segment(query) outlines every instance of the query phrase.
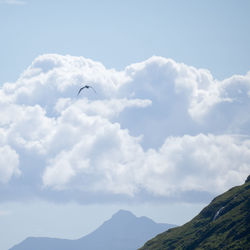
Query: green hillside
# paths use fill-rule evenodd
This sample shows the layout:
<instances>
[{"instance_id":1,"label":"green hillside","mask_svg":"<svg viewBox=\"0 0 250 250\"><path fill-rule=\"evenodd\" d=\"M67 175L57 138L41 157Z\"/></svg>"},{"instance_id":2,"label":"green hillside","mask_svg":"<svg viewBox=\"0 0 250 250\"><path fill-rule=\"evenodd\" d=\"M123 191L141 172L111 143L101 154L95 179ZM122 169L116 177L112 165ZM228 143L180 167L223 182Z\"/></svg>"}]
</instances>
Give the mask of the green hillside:
<instances>
[{"instance_id":1,"label":"green hillside","mask_svg":"<svg viewBox=\"0 0 250 250\"><path fill-rule=\"evenodd\" d=\"M147 242L145 244L140 250L149 250L178 249L235 249L244 250L250 249L250 177L249 175L245 183L246 184L232 188L228 191L217 197L194 218L189 222L182 226L171 229L159 235Z\"/></svg>"}]
</instances>

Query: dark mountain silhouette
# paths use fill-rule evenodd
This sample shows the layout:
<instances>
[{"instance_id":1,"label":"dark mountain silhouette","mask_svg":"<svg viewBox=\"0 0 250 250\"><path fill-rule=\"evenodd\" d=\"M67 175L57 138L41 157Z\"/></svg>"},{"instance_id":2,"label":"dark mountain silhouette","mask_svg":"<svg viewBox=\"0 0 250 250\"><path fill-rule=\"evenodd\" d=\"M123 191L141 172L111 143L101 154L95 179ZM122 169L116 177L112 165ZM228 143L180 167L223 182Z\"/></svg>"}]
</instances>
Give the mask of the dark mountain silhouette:
<instances>
[{"instance_id":1,"label":"dark mountain silhouette","mask_svg":"<svg viewBox=\"0 0 250 250\"><path fill-rule=\"evenodd\" d=\"M189 222L182 226L171 229L159 235L144 244L141 250L163 250L182 249L186 250L205 249L232 249L245 250L250 249L250 177L249 175L245 183L246 184L232 188L228 191L217 197L194 218Z\"/></svg>"},{"instance_id":2,"label":"dark mountain silhouette","mask_svg":"<svg viewBox=\"0 0 250 250\"><path fill-rule=\"evenodd\" d=\"M88 235L76 240L69 240L52 238L38 237L29 237L19 244L8 250L84 250L135 250L144 244L147 240L168 229L176 225L157 223L146 217L136 217L130 211L121 210L114 214L111 219L105 222L96 230Z\"/></svg>"}]
</instances>

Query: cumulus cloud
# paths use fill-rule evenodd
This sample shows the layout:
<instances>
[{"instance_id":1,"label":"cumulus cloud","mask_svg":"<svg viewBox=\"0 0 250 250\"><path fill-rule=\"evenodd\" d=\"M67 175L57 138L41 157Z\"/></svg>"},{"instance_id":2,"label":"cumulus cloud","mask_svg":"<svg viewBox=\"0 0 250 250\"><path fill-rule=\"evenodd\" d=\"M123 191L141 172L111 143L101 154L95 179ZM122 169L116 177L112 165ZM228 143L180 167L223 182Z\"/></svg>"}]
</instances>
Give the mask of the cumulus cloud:
<instances>
[{"instance_id":1,"label":"cumulus cloud","mask_svg":"<svg viewBox=\"0 0 250 250\"><path fill-rule=\"evenodd\" d=\"M130 65L123 70L107 69L101 63L82 57L63 56L54 54L38 56L15 83L4 83L0 90L0 108L1 117L0 126L0 185L10 184L5 190L10 197L16 197L17 190L22 193L21 197L38 196L50 199L55 194L66 200L66 195L70 192L79 193L73 198L81 202L89 195L110 197L114 199L119 196L134 197L174 199L189 194L190 200L196 192L211 193L219 193L232 186L243 182L250 170L250 117L249 113L250 103L250 74L243 76L236 76L220 81L214 79L210 72L204 69L199 69L161 57L153 57L143 62ZM97 93L86 89L77 97L78 89L86 83L93 85Z\"/></svg>"},{"instance_id":2,"label":"cumulus cloud","mask_svg":"<svg viewBox=\"0 0 250 250\"><path fill-rule=\"evenodd\" d=\"M99 100L95 100L90 102L88 99L84 99L80 101L78 101L78 106L81 110L83 112L91 116L92 115L98 115L102 117L111 118L115 116L117 116L126 108L132 107L143 108L151 105L152 104L151 100L134 99L130 100L132 99L122 98L124 99ZM55 106L55 110L59 113L69 106L73 104L72 103L69 98L65 98L63 99L59 99Z\"/></svg>"},{"instance_id":3,"label":"cumulus cloud","mask_svg":"<svg viewBox=\"0 0 250 250\"><path fill-rule=\"evenodd\" d=\"M158 151L150 150L145 166L147 170L143 180L149 180L145 187L156 194L166 195L173 192L174 193L196 190L205 191L209 190L215 193L222 192L228 183L237 182L243 182L242 176L247 176L249 173L249 165L250 155L249 140L244 142L227 135L218 136L200 134L196 136L169 137Z\"/></svg>"},{"instance_id":4,"label":"cumulus cloud","mask_svg":"<svg viewBox=\"0 0 250 250\"><path fill-rule=\"evenodd\" d=\"M13 176L17 176L20 175L20 170L18 169L19 159L18 154L12 149L8 146L3 146L1 147L0 148L0 183L7 183Z\"/></svg>"}]
</instances>

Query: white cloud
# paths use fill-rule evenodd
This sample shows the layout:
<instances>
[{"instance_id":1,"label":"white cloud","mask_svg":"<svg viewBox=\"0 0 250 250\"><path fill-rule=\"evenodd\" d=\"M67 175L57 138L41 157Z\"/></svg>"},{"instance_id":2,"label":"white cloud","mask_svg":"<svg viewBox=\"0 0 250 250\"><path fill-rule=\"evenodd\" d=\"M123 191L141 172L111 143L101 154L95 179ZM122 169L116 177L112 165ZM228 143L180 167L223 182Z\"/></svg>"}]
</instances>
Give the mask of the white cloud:
<instances>
[{"instance_id":1,"label":"white cloud","mask_svg":"<svg viewBox=\"0 0 250 250\"><path fill-rule=\"evenodd\" d=\"M0 112L1 116L0 127L0 147L3 152L0 168L0 182L5 183L11 182L10 194L15 197L15 190L24 190L23 196L31 194L24 186L35 194L50 198L56 192L64 196L65 192L72 191L87 194L103 194L111 196L122 195L133 197L147 194L152 197L180 197L188 192L198 192L219 193L232 186L241 183L250 171L250 129L250 117L249 113L250 103L250 74L243 76L234 76L223 81L215 80L207 70L194 68L162 57L153 57L143 62L130 65L122 71L107 69L100 63L81 57L64 56L50 54L37 57L16 82L4 84L0 90ZM77 97L78 89L87 82L95 87L97 94L86 89ZM80 194L76 199L83 199Z\"/></svg>"},{"instance_id":2,"label":"white cloud","mask_svg":"<svg viewBox=\"0 0 250 250\"><path fill-rule=\"evenodd\" d=\"M225 135L220 136L199 134L201 135L193 136L186 135L182 137L169 137L158 151L150 150L145 166L146 170L142 180L145 184L147 189L157 194L167 195L170 194L176 194L180 192L196 190L205 191L210 190L210 192L217 193L224 191L226 186L228 188L233 184L244 182L244 177L249 174L250 150L250 139L243 142L231 136Z\"/></svg>"},{"instance_id":3,"label":"white cloud","mask_svg":"<svg viewBox=\"0 0 250 250\"><path fill-rule=\"evenodd\" d=\"M16 176L20 175L20 171L18 167L19 162L19 158L17 153L12 149L8 146L3 146L1 147L0 148L0 183L6 183L10 180L12 176Z\"/></svg>"},{"instance_id":4,"label":"white cloud","mask_svg":"<svg viewBox=\"0 0 250 250\"><path fill-rule=\"evenodd\" d=\"M82 137L80 142L74 146L72 150L60 153L50 164L47 168L43 177L45 185L53 187L57 189L70 187L74 189L79 188L85 190L92 191L127 194L133 196L143 190L147 190L150 194L164 196L171 196L178 195L183 192L192 191L208 191L212 193L219 193L232 186L244 181L244 177L249 174L250 151L250 140L242 141L229 135L219 136L201 134L196 136L171 137L166 139L162 147L158 150L151 149L145 153L137 141L133 140L125 131L120 131L118 127L109 128L107 127L101 136L97 130L95 136L87 138ZM111 135L113 138L109 139Z\"/></svg>"},{"instance_id":5,"label":"white cloud","mask_svg":"<svg viewBox=\"0 0 250 250\"><path fill-rule=\"evenodd\" d=\"M133 99L122 98L124 99L98 100L90 101L87 99L83 99L78 101L77 104L78 109L79 109L86 114L90 115L98 115L102 117L111 118L114 116L118 116L124 109L129 108L137 107L138 108L144 108L151 105L153 103L149 100ZM63 98L59 99L55 106L55 110L59 113L69 107L73 105L69 98Z\"/></svg>"},{"instance_id":6,"label":"white cloud","mask_svg":"<svg viewBox=\"0 0 250 250\"><path fill-rule=\"evenodd\" d=\"M106 119L99 116L88 116L84 113L79 113L75 106L70 109L65 111L60 121L59 127L63 126L64 130L58 129L62 133L55 137L62 138L67 143L59 150L59 154L50 160L43 176L44 185L54 187L61 190L69 185L74 188L78 187L85 190L100 191L108 191L114 193L122 193L131 194L131 186L129 178L125 178L125 175L131 175L131 171L130 166L126 167L123 163L133 161L138 153L144 153L139 144L139 138L134 138L129 135L127 130L122 130L119 124L110 122ZM74 130L72 127L65 127L65 120L73 124L77 125ZM57 140L52 139L50 143L57 143ZM60 142L60 147L63 145ZM125 181L122 184L121 180Z\"/></svg>"}]
</instances>

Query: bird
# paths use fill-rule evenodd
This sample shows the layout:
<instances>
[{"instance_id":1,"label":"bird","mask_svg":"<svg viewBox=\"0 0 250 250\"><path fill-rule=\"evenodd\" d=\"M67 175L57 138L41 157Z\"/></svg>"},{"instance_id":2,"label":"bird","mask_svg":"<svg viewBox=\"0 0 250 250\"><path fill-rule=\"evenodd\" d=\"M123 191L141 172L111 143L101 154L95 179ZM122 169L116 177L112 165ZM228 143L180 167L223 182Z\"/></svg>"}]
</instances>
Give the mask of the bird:
<instances>
[{"instance_id":1,"label":"bird","mask_svg":"<svg viewBox=\"0 0 250 250\"><path fill-rule=\"evenodd\" d=\"M90 88L96 93L95 89L91 86L90 85L86 85L82 87L79 89L79 90L77 95L81 94L80 93L84 88L89 89Z\"/></svg>"}]
</instances>

